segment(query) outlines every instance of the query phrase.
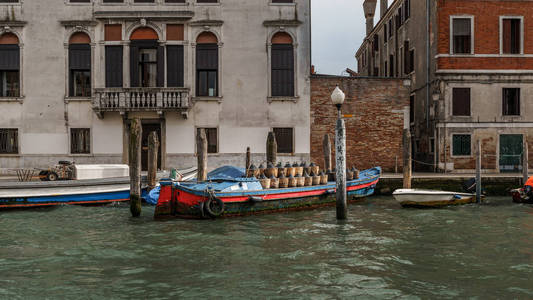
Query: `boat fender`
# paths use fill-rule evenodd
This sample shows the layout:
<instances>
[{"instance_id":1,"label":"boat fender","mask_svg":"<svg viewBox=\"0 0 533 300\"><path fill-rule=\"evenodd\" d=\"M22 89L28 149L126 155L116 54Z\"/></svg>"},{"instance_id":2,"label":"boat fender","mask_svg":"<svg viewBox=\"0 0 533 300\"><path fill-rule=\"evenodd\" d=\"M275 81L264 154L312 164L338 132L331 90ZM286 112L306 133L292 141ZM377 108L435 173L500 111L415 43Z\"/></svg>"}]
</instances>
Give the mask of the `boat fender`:
<instances>
[{"instance_id":1,"label":"boat fender","mask_svg":"<svg viewBox=\"0 0 533 300\"><path fill-rule=\"evenodd\" d=\"M204 202L204 210L207 215L213 218L218 217L224 212L224 202L219 198L210 195L207 201Z\"/></svg>"},{"instance_id":2,"label":"boat fender","mask_svg":"<svg viewBox=\"0 0 533 300\"><path fill-rule=\"evenodd\" d=\"M454 199L457 200L459 200L463 198L459 195L454 195Z\"/></svg>"},{"instance_id":3,"label":"boat fender","mask_svg":"<svg viewBox=\"0 0 533 300\"><path fill-rule=\"evenodd\" d=\"M326 190L325 194L329 195L334 194L336 193L335 189L329 189L327 190Z\"/></svg>"},{"instance_id":4,"label":"boat fender","mask_svg":"<svg viewBox=\"0 0 533 300\"><path fill-rule=\"evenodd\" d=\"M248 200L253 203L255 203L262 202L263 200L262 198L258 197L250 196Z\"/></svg>"}]
</instances>

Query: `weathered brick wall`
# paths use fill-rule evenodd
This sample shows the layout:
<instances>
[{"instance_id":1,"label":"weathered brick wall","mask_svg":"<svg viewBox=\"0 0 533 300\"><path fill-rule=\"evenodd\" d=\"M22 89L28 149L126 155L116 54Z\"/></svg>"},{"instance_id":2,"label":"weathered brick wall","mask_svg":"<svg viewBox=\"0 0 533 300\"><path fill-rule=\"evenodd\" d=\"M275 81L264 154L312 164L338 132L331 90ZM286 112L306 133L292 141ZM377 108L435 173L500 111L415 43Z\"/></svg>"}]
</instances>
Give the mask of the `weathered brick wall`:
<instances>
[{"instance_id":1,"label":"weathered brick wall","mask_svg":"<svg viewBox=\"0 0 533 300\"><path fill-rule=\"evenodd\" d=\"M474 30L473 34L474 42L474 54L500 54L500 27L499 16L524 16L524 53L533 53L533 39L527 38L533 35L533 27L529 25L533 20L533 2L524 0L505 1L497 0L438 0L438 54L450 54L450 16L455 15L459 16L464 15L474 16ZM440 57L438 60L438 69L533 69L533 59L526 57L446 57Z\"/></svg>"},{"instance_id":2,"label":"weathered brick wall","mask_svg":"<svg viewBox=\"0 0 533 300\"><path fill-rule=\"evenodd\" d=\"M404 111L409 105L409 87L404 85L403 79L323 76L317 75L311 77L311 159L322 167L324 166L323 151L323 136L329 132L331 138L333 155L334 153L334 131L337 115L337 111L329 98L337 83L347 96L341 112L346 115L353 114L355 117L345 118L347 137L347 166L355 166L359 169L364 169L379 165L387 172L394 171L397 163L398 171L401 171L402 161L402 134L404 123Z\"/></svg>"}]
</instances>

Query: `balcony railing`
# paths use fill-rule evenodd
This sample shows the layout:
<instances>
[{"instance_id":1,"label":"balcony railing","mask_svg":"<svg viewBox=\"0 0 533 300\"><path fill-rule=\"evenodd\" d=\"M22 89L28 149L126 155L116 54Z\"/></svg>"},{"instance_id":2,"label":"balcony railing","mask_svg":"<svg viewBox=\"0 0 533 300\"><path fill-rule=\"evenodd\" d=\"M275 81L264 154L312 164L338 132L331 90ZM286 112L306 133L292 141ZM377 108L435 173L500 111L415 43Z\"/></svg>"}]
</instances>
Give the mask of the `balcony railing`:
<instances>
[{"instance_id":1,"label":"balcony railing","mask_svg":"<svg viewBox=\"0 0 533 300\"><path fill-rule=\"evenodd\" d=\"M103 88L94 90L93 106L93 110L97 113L102 116L104 112L118 112L122 113L133 112L153 111L161 114L166 111L186 111L190 108L189 91L187 88Z\"/></svg>"}]
</instances>

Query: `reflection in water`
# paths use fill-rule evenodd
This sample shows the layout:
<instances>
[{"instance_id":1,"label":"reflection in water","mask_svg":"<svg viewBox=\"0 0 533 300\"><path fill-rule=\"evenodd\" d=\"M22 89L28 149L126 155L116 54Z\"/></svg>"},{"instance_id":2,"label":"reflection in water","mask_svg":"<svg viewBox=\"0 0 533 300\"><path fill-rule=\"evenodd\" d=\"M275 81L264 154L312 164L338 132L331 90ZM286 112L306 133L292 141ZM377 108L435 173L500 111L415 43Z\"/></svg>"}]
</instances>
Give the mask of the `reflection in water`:
<instances>
[{"instance_id":1,"label":"reflection in water","mask_svg":"<svg viewBox=\"0 0 533 300\"><path fill-rule=\"evenodd\" d=\"M219 220L175 220L160 222L152 221L153 207L143 207L143 218L130 219L128 206L86 207L67 206L51 209L0 212L0 275L0 296L8 298L16 296L23 298L144 298L209 297L218 296L234 298L267 297L302 298L352 298L360 296L382 298L394 298L406 296L425 298L485 297L496 298L533 298L533 206L511 204L510 199L492 199L488 205L479 206L473 205L432 210L401 209L392 199L375 197L362 204L350 206L349 219L344 222L336 222L334 208L303 212L286 213Z\"/></svg>"}]
</instances>

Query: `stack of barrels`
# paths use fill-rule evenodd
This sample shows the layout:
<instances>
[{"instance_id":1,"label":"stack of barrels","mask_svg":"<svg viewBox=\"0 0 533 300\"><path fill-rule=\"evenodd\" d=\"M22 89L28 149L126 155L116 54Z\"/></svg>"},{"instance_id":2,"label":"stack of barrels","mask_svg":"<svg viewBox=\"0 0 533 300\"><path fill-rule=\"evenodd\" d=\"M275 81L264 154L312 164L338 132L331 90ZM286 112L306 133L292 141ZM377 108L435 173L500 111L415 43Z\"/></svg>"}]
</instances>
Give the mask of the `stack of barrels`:
<instances>
[{"instance_id":1,"label":"stack of barrels","mask_svg":"<svg viewBox=\"0 0 533 300\"><path fill-rule=\"evenodd\" d=\"M290 164L288 161L284 166L281 162L274 166L270 161L266 166L262 164L258 167L257 167L252 163L246 173L246 177L254 177L258 179L264 189L288 188L309 186L322 185L327 184L332 172L327 172L321 171L319 166L314 163L307 164L306 162ZM358 171L354 169L355 170L350 170L350 176L348 180L353 180L354 178L355 171L357 171L357 177L354 179L358 178Z\"/></svg>"}]
</instances>

